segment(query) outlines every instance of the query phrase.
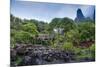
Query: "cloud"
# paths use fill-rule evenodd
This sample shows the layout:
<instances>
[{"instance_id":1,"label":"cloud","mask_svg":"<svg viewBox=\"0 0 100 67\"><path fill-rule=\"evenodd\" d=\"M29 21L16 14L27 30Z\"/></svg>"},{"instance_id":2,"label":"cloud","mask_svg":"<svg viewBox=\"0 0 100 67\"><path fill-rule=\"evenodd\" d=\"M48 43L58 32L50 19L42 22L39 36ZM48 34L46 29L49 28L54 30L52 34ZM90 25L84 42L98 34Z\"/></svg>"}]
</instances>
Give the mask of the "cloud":
<instances>
[{"instance_id":1,"label":"cloud","mask_svg":"<svg viewBox=\"0 0 100 67\"><path fill-rule=\"evenodd\" d=\"M90 16L93 12L92 13L93 9L93 6L89 5L83 5L69 4L59 4L55 3L57 4L53 3L48 3L38 2L24 1L15 1L17 2L13 1L11 4L11 13L15 15L16 16L23 18L38 19L39 20L46 21L50 22L53 18L58 17L62 17L60 18L64 17L68 17L72 19L74 19L76 16L76 12L78 8L81 8L84 15L86 16Z\"/></svg>"}]
</instances>

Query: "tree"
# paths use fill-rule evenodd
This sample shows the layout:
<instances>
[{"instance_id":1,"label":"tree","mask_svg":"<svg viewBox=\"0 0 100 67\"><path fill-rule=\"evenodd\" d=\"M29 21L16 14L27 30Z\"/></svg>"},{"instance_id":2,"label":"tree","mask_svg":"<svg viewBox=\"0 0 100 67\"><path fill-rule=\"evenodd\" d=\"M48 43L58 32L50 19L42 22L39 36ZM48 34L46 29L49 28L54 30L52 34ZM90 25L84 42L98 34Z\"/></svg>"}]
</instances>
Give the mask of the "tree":
<instances>
[{"instance_id":1,"label":"tree","mask_svg":"<svg viewBox=\"0 0 100 67\"><path fill-rule=\"evenodd\" d=\"M49 25L50 26L50 30L52 30L57 27L59 26L59 22L61 21L61 18L56 18L52 19L52 20Z\"/></svg>"},{"instance_id":2,"label":"tree","mask_svg":"<svg viewBox=\"0 0 100 67\"><path fill-rule=\"evenodd\" d=\"M77 29L73 29L71 30L67 32L66 32L65 36L67 39L67 41L73 43L73 45L78 46L79 46L80 40L80 34L78 30Z\"/></svg>"},{"instance_id":3,"label":"tree","mask_svg":"<svg viewBox=\"0 0 100 67\"><path fill-rule=\"evenodd\" d=\"M38 34L37 28L35 24L33 23L27 22L26 24L22 25L22 30L29 33L33 35Z\"/></svg>"},{"instance_id":4,"label":"tree","mask_svg":"<svg viewBox=\"0 0 100 67\"><path fill-rule=\"evenodd\" d=\"M77 26L80 26L78 27L81 37L80 36L81 41L86 41L84 40L88 41L87 40L89 41L90 40L94 41L95 39L95 24L91 22L83 22L85 23L81 23Z\"/></svg>"},{"instance_id":5,"label":"tree","mask_svg":"<svg viewBox=\"0 0 100 67\"><path fill-rule=\"evenodd\" d=\"M15 39L16 43L20 43L25 44L31 43L31 41L32 37L30 33L23 31L17 31L14 37L14 41Z\"/></svg>"},{"instance_id":6,"label":"tree","mask_svg":"<svg viewBox=\"0 0 100 67\"><path fill-rule=\"evenodd\" d=\"M22 20L20 18L16 17L11 14L10 17L10 21L11 27L10 25L11 29L21 30L20 29L20 28L22 24Z\"/></svg>"},{"instance_id":7,"label":"tree","mask_svg":"<svg viewBox=\"0 0 100 67\"><path fill-rule=\"evenodd\" d=\"M55 18L51 21L50 26L51 30L53 30L55 28L64 28L65 33L66 32L70 30L75 28L76 25L75 24L73 20L69 18L65 17L63 18Z\"/></svg>"},{"instance_id":8,"label":"tree","mask_svg":"<svg viewBox=\"0 0 100 67\"><path fill-rule=\"evenodd\" d=\"M63 30L66 32L68 32L70 30L75 28L76 27L74 21L72 19L65 17L63 18L62 19L59 24L60 27L65 29Z\"/></svg>"}]
</instances>

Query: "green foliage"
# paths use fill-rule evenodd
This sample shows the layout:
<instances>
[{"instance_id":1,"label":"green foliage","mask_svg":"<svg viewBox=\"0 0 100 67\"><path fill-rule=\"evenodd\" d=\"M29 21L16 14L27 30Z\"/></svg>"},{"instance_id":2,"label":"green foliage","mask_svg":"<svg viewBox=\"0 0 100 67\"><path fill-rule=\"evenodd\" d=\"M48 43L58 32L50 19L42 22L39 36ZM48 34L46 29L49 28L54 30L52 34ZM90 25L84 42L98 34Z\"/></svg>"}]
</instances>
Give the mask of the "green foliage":
<instances>
[{"instance_id":1,"label":"green foliage","mask_svg":"<svg viewBox=\"0 0 100 67\"><path fill-rule=\"evenodd\" d=\"M48 32L49 28L49 24L42 21L41 21L39 22L38 23L37 28L40 34L41 33L48 33L49 31Z\"/></svg>"},{"instance_id":2,"label":"green foliage","mask_svg":"<svg viewBox=\"0 0 100 67\"><path fill-rule=\"evenodd\" d=\"M16 65L18 65L22 62L22 58L17 56L17 60L15 61L16 63Z\"/></svg>"},{"instance_id":3,"label":"green foliage","mask_svg":"<svg viewBox=\"0 0 100 67\"><path fill-rule=\"evenodd\" d=\"M75 49L75 52L76 52L76 60L80 61L80 60L85 60L85 59L95 60L95 45L93 44L89 48L85 48L85 49L77 48L77 49ZM79 49L77 50L77 49ZM77 51L77 52L76 51Z\"/></svg>"},{"instance_id":4,"label":"green foliage","mask_svg":"<svg viewBox=\"0 0 100 67\"><path fill-rule=\"evenodd\" d=\"M73 44L69 42L65 42L63 46L62 44L62 49L69 51L73 51L74 49L74 48Z\"/></svg>"},{"instance_id":5,"label":"green foliage","mask_svg":"<svg viewBox=\"0 0 100 67\"><path fill-rule=\"evenodd\" d=\"M95 38L95 24L91 22L83 22L85 23L80 23L79 26L79 30L81 37L80 36L81 41L90 40L94 40Z\"/></svg>"},{"instance_id":6,"label":"green foliage","mask_svg":"<svg viewBox=\"0 0 100 67\"><path fill-rule=\"evenodd\" d=\"M75 26L74 21L66 17L64 19L63 17L59 24L62 29L63 27L65 32L66 32L70 30L75 28Z\"/></svg>"},{"instance_id":7,"label":"green foliage","mask_svg":"<svg viewBox=\"0 0 100 67\"><path fill-rule=\"evenodd\" d=\"M14 17L12 14L10 20L11 22L11 34L10 32L11 39L10 37L11 48L14 48L18 42L18 44L29 44L30 44L30 43L34 45L35 44L41 45L42 44L44 46L52 46L50 47L60 49L62 50L70 52L68 53L72 53L76 54L74 56L76 61L80 61L86 59L95 59L95 43L94 45L95 37L95 23L91 22L93 21L87 20L89 22L82 22L76 23L71 19L66 17L62 18L57 18L51 19L53 20L49 23L45 23L44 21L38 21L33 19L29 20L25 19L23 20L17 17ZM42 40L41 37L39 41L38 38L37 40L38 34L42 34L46 35L44 34L54 35L53 38L54 39L46 40ZM84 41L86 42L82 45L84 46L84 44L89 41L93 41L91 43L91 46L87 48L81 48L79 47L81 43L85 42ZM64 29L63 32L63 34L56 33L52 30L55 28L60 28ZM15 62L17 65L22 61L21 58L22 57L17 57L17 60Z\"/></svg>"},{"instance_id":8,"label":"green foliage","mask_svg":"<svg viewBox=\"0 0 100 67\"><path fill-rule=\"evenodd\" d=\"M75 25L74 21L66 17L62 18L55 18L51 21L50 26L51 29L58 28L64 28L65 33L66 32L70 30L75 28L76 25Z\"/></svg>"},{"instance_id":9,"label":"green foliage","mask_svg":"<svg viewBox=\"0 0 100 67\"><path fill-rule=\"evenodd\" d=\"M89 48L91 51L95 51L95 44L92 44L93 45Z\"/></svg>"},{"instance_id":10,"label":"green foliage","mask_svg":"<svg viewBox=\"0 0 100 67\"><path fill-rule=\"evenodd\" d=\"M92 58L96 59L95 58L95 44L91 44L93 45L89 48L91 53Z\"/></svg>"},{"instance_id":11,"label":"green foliage","mask_svg":"<svg viewBox=\"0 0 100 67\"><path fill-rule=\"evenodd\" d=\"M30 41L32 37L30 33L22 31L18 31L18 33L17 31L14 37L14 38L17 44L18 43L30 43Z\"/></svg>"},{"instance_id":12,"label":"green foliage","mask_svg":"<svg viewBox=\"0 0 100 67\"><path fill-rule=\"evenodd\" d=\"M52 29L58 26L60 21L61 21L61 18L56 18L52 19L52 20L49 25L50 25L51 30Z\"/></svg>"},{"instance_id":13,"label":"green foliage","mask_svg":"<svg viewBox=\"0 0 100 67\"><path fill-rule=\"evenodd\" d=\"M16 41L15 41L14 37L17 31L15 29L11 29L10 37L11 35L10 41L11 47L14 48L15 46Z\"/></svg>"},{"instance_id":14,"label":"green foliage","mask_svg":"<svg viewBox=\"0 0 100 67\"><path fill-rule=\"evenodd\" d=\"M12 38L11 36L10 40L10 44L11 46L9 47L14 48L15 46L15 44L16 42L13 36Z\"/></svg>"},{"instance_id":15,"label":"green foliage","mask_svg":"<svg viewBox=\"0 0 100 67\"><path fill-rule=\"evenodd\" d=\"M22 30L28 32L32 34L37 34L38 33L37 28L35 25L35 24L29 22L26 24L22 25Z\"/></svg>"},{"instance_id":16,"label":"green foliage","mask_svg":"<svg viewBox=\"0 0 100 67\"><path fill-rule=\"evenodd\" d=\"M94 54L89 51L89 49L83 49L85 50L81 50L78 54L80 54L76 56L77 60L78 60L81 61L79 60L91 59L95 59Z\"/></svg>"},{"instance_id":17,"label":"green foliage","mask_svg":"<svg viewBox=\"0 0 100 67\"><path fill-rule=\"evenodd\" d=\"M12 15L10 15L10 19L11 29L13 29L20 30L22 22L22 20L20 18L16 17L15 17Z\"/></svg>"},{"instance_id":18,"label":"green foliage","mask_svg":"<svg viewBox=\"0 0 100 67\"><path fill-rule=\"evenodd\" d=\"M23 22L20 18L14 17L12 14L11 16L11 20L10 18L11 24L11 35L10 33L11 37L11 40L10 38L11 42L11 47L14 47L16 43L25 43L23 44L28 43L34 43L34 42L33 39L34 41L33 37L35 37L38 33L38 32L35 22L38 22L34 20L33 22L29 22L29 20L23 20ZM31 21L31 20L30 19L30 21Z\"/></svg>"},{"instance_id":19,"label":"green foliage","mask_svg":"<svg viewBox=\"0 0 100 67\"><path fill-rule=\"evenodd\" d=\"M15 43L19 40L16 41L16 39L19 39L20 42L21 39L24 40L24 34L28 33L27 34L26 38L29 36L30 39L30 36L34 36L33 37L37 35L42 33L45 34L45 33L47 34L51 34L51 32L52 32L54 28L63 28L64 30L64 35L55 34L57 35L55 35L55 39L53 41L54 44L62 43L66 41L69 42L73 43L74 46L74 44L79 45L80 42L90 40L94 41L95 37L95 25L94 23L90 21L86 22L75 23L72 19L66 17L62 18L56 18L52 19L52 20L49 24L42 21L38 21L33 19L29 20L26 19L24 20L19 19L21 18L15 17L12 15L11 16L11 20L10 18L11 24L11 43ZM22 31L25 32L27 32L23 34ZM17 36L21 36L22 37L17 37Z\"/></svg>"},{"instance_id":20,"label":"green foliage","mask_svg":"<svg viewBox=\"0 0 100 67\"><path fill-rule=\"evenodd\" d=\"M74 30L71 30L66 33L66 37L68 42L72 42L73 44L77 44L78 45L80 41L80 34L78 30L76 29L72 29Z\"/></svg>"}]
</instances>

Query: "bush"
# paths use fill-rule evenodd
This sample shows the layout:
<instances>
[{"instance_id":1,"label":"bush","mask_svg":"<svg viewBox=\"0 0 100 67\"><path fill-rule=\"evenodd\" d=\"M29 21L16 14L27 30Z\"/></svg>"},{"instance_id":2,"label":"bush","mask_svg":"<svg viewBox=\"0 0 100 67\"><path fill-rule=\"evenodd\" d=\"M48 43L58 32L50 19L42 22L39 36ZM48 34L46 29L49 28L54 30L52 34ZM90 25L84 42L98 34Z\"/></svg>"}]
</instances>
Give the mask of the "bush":
<instances>
[{"instance_id":1,"label":"bush","mask_svg":"<svg viewBox=\"0 0 100 67\"><path fill-rule=\"evenodd\" d=\"M22 31L18 31L18 33L17 31L14 37L14 38L17 44L18 43L25 43L23 44L27 43L30 43L31 41L32 35L30 33Z\"/></svg>"},{"instance_id":2,"label":"bush","mask_svg":"<svg viewBox=\"0 0 100 67\"><path fill-rule=\"evenodd\" d=\"M22 30L26 32L30 33L34 35L34 34L38 34L37 28L35 24L33 23L28 22L27 24L22 25Z\"/></svg>"},{"instance_id":3,"label":"bush","mask_svg":"<svg viewBox=\"0 0 100 67\"><path fill-rule=\"evenodd\" d=\"M81 48L79 52L77 52L76 56L77 54L76 58L78 61L85 60L83 61L88 61L89 59L89 61L93 60L94 62L95 58L95 45L94 44L90 46L92 47L82 49Z\"/></svg>"},{"instance_id":4,"label":"bush","mask_svg":"<svg viewBox=\"0 0 100 67\"><path fill-rule=\"evenodd\" d=\"M66 44L65 42L63 46L62 44L62 49L64 50L73 51L74 49L74 47L72 43L68 42L66 42Z\"/></svg>"},{"instance_id":5,"label":"bush","mask_svg":"<svg viewBox=\"0 0 100 67\"><path fill-rule=\"evenodd\" d=\"M96 59L95 58L95 44L91 44L93 45L88 49L90 49L92 58Z\"/></svg>"},{"instance_id":6,"label":"bush","mask_svg":"<svg viewBox=\"0 0 100 67\"><path fill-rule=\"evenodd\" d=\"M68 42L70 42L74 44L72 45L77 45L78 47L80 40L80 34L78 30L77 29L73 29L73 30L68 31L65 36L66 36Z\"/></svg>"},{"instance_id":7,"label":"bush","mask_svg":"<svg viewBox=\"0 0 100 67\"><path fill-rule=\"evenodd\" d=\"M81 23L77 26L79 26L80 38L81 41L92 40L96 39L95 38L95 24L91 22L83 22L85 23Z\"/></svg>"},{"instance_id":8,"label":"bush","mask_svg":"<svg viewBox=\"0 0 100 67\"><path fill-rule=\"evenodd\" d=\"M11 48L14 48L15 47L15 43L16 43L14 38L12 37L11 36L10 42Z\"/></svg>"}]
</instances>

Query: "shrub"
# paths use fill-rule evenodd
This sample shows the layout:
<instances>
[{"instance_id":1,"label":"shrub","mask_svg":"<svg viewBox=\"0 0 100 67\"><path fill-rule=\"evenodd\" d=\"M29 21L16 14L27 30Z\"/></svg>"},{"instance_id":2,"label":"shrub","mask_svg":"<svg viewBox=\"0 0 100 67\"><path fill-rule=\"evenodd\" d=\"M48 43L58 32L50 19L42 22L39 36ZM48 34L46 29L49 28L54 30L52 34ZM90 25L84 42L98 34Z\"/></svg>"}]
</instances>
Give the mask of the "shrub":
<instances>
[{"instance_id":1,"label":"shrub","mask_svg":"<svg viewBox=\"0 0 100 67\"><path fill-rule=\"evenodd\" d=\"M30 33L34 35L34 34L38 34L37 28L35 24L33 23L28 22L27 24L22 25L22 30L26 32Z\"/></svg>"},{"instance_id":2,"label":"shrub","mask_svg":"<svg viewBox=\"0 0 100 67\"><path fill-rule=\"evenodd\" d=\"M95 60L95 45L93 44L92 46L88 48L80 49L80 51L78 52L76 57L78 61L85 60L83 61L87 61L90 60L88 61Z\"/></svg>"},{"instance_id":3,"label":"shrub","mask_svg":"<svg viewBox=\"0 0 100 67\"><path fill-rule=\"evenodd\" d=\"M17 31L14 37L14 38L17 44L18 43L30 43L32 41L30 41L32 37L32 35L30 33L22 31L18 31L18 33Z\"/></svg>"},{"instance_id":4,"label":"shrub","mask_svg":"<svg viewBox=\"0 0 100 67\"><path fill-rule=\"evenodd\" d=\"M73 45L79 45L80 39L80 34L78 30L77 29L73 29L73 30L68 31L65 35L67 39L67 41L73 43Z\"/></svg>"},{"instance_id":5,"label":"shrub","mask_svg":"<svg viewBox=\"0 0 100 67\"><path fill-rule=\"evenodd\" d=\"M63 46L62 44L62 49L64 50L73 51L74 49L74 47L72 43L68 42L66 42L66 44L65 42Z\"/></svg>"}]
</instances>

